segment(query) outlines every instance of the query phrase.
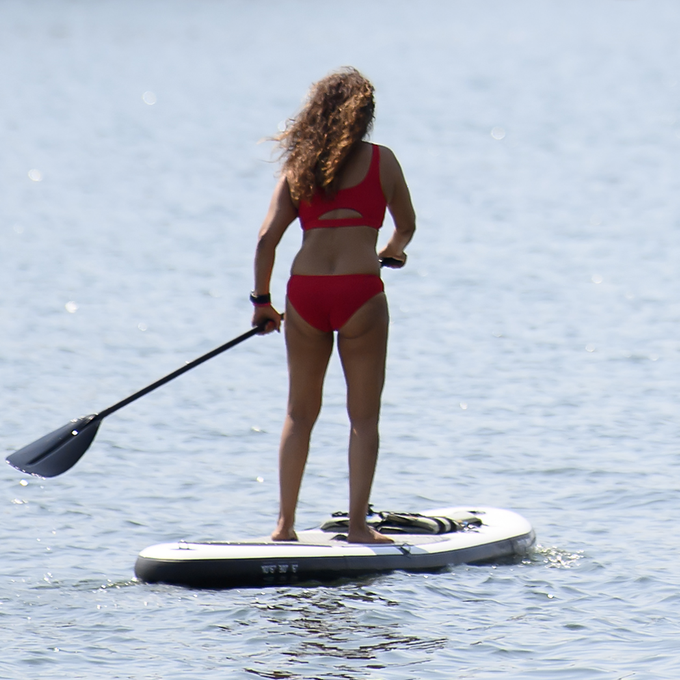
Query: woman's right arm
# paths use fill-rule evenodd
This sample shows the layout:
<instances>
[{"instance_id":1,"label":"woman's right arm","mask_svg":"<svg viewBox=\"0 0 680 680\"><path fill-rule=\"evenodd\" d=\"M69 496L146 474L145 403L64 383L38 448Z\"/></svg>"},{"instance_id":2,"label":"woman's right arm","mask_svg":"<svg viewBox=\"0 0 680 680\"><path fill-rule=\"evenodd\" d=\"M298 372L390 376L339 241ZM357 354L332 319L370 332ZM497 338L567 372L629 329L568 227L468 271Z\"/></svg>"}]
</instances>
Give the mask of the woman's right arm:
<instances>
[{"instance_id":1,"label":"woman's right arm","mask_svg":"<svg viewBox=\"0 0 680 680\"><path fill-rule=\"evenodd\" d=\"M396 157L392 151L385 147L381 147L381 178L389 210L395 225L394 231L385 247L378 253L381 260L388 258L401 264L386 264L396 269L404 266L406 259L404 249L413 237L416 227L416 218L409 191L403 172Z\"/></svg>"},{"instance_id":2,"label":"woman's right arm","mask_svg":"<svg viewBox=\"0 0 680 680\"><path fill-rule=\"evenodd\" d=\"M281 239L287 228L297 217L297 211L292 201L286 177L282 177L276 185L267 214L259 232L255 255L254 268L254 283L253 294L258 295L265 295L270 293L270 282L275 260L275 251ZM263 332L267 333L280 329L281 315L270 305L255 306L252 322L253 326L257 326L267 321L271 321Z\"/></svg>"}]
</instances>

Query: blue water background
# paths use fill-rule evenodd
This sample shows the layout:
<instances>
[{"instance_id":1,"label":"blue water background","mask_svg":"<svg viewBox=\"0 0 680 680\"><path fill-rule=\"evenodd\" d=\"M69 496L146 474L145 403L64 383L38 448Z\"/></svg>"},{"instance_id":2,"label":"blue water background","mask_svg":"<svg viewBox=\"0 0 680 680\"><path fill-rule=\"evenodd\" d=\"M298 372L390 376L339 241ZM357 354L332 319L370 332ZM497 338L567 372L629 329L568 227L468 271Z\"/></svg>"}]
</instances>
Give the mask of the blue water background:
<instances>
[{"instance_id":1,"label":"blue water background","mask_svg":"<svg viewBox=\"0 0 680 680\"><path fill-rule=\"evenodd\" d=\"M392 318L380 461L372 502L379 507L416 511L442 505L494 505L516 509L534 524L539 546L520 564L457 568L437 575L396 574L328 587L195 591L137 583L132 570L136 554L148 544L181 538L240 538L269 532L277 510L276 454L286 395L285 353L280 335L253 339L108 418L81 463L62 477L43 481L0 467L0 500L3 548L0 564L0 678L129 678L404 679L416 678L677 679L680 585L678 514L680 335L680 5L674 0L357 1L1 0L0 10L0 451L4 456L75 417L102 409L250 327L251 254L277 173L267 138L298 108L309 84L337 66L353 63L375 81L379 111L372 140L393 147L405 168L420 224L405 270L384 272ZM334 359L302 493L298 524L310 527L346 503L346 423L342 371ZM281 307L289 264L300 242L299 228L293 224L279 250L272 291Z\"/></svg>"}]
</instances>

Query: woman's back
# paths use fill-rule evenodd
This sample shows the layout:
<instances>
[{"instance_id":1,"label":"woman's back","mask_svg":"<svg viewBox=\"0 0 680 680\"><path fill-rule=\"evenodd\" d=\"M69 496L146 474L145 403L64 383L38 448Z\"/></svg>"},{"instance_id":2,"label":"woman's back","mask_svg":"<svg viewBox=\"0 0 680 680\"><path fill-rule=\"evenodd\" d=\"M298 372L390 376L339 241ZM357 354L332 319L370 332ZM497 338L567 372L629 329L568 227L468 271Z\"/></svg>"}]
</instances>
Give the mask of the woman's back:
<instances>
[{"instance_id":1,"label":"woman's back","mask_svg":"<svg viewBox=\"0 0 680 680\"><path fill-rule=\"evenodd\" d=\"M362 142L350 155L344 164L337 183L338 187L334 196L328 198L320 191L310 202L301 201L297 207L304 234L302 248L293 262L292 273L307 275L334 275L364 273L376 274L379 270L379 264L376 254L377 233L382 223L392 183L389 158L393 154L386 148Z\"/></svg>"}]
</instances>

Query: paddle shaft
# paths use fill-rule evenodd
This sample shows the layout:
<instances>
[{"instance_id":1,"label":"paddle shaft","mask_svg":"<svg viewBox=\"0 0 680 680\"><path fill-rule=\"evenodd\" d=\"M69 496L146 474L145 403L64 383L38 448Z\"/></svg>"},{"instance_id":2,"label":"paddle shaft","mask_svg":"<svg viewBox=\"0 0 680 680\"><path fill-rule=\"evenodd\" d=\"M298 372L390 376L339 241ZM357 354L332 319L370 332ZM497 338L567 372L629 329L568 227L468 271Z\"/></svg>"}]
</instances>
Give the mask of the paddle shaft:
<instances>
[{"instance_id":1,"label":"paddle shaft","mask_svg":"<svg viewBox=\"0 0 680 680\"><path fill-rule=\"evenodd\" d=\"M101 420L127 405L204 362L244 341L252 336L261 332L268 322L266 322L250 330L238 337L220 346L200 357L190 362L157 381L97 414L96 419ZM394 258L384 258L381 262L381 266L391 266L395 263L404 264Z\"/></svg>"},{"instance_id":2,"label":"paddle shaft","mask_svg":"<svg viewBox=\"0 0 680 680\"><path fill-rule=\"evenodd\" d=\"M8 456L7 462L20 471L42 477L55 477L72 468L87 450L95 437L102 420L109 415L204 362L251 337L256 334L263 332L268 322L265 322L234 339L216 348L202 356L190 362L166 376L99 413L72 420L64 426L46 435Z\"/></svg>"},{"instance_id":3,"label":"paddle shaft","mask_svg":"<svg viewBox=\"0 0 680 680\"><path fill-rule=\"evenodd\" d=\"M190 362L162 378L104 410L96 415L96 420L101 420L127 405L197 366L253 336L261 332L266 324L263 324L252 329L232 340L218 347Z\"/></svg>"}]
</instances>

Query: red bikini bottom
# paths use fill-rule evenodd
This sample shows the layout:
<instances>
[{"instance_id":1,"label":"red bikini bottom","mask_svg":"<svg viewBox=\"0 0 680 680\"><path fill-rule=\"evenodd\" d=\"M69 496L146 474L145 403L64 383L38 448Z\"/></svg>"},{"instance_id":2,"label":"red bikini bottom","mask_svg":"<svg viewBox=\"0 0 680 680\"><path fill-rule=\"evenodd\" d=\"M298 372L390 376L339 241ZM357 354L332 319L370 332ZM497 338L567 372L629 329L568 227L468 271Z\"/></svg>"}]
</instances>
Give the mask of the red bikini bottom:
<instances>
[{"instance_id":1,"label":"red bikini bottom","mask_svg":"<svg viewBox=\"0 0 680 680\"><path fill-rule=\"evenodd\" d=\"M376 295L384 291L384 286L380 276L373 274L350 274L348 275L322 275L318 276L302 275L292 275L288 282L287 291L288 300L301 317L312 326L321 331L328 332L339 330L359 308Z\"/></svg>"}]
</instances>

